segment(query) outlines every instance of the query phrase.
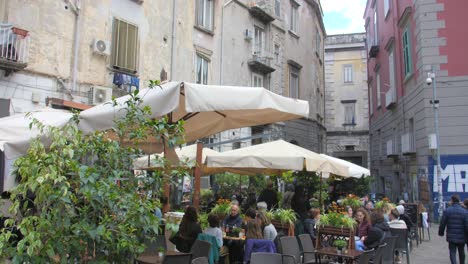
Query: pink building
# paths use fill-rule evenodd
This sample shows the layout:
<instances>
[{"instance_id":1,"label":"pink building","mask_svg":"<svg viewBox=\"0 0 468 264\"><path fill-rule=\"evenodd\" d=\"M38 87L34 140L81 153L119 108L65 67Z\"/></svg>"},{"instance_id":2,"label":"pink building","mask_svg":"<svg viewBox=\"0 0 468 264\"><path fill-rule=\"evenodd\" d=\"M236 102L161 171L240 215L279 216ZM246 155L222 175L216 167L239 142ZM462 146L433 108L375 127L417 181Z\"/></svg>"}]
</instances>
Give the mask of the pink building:
<instances>
[{"instance_id":1,"label":"pink building","mask_svg":"<svg viewBox=\"0 0 468 264\"><path fill-rule=\"evenodd\" d=\"M386 195L393 199L421 200L429 204L437 195L437 185L434 181L434 137L430 135L435 133L433 106L431 102L433 95L433 85L427 85L428 72L434 70L439 104L440 148L444 198L448 199L451 194L458 193L464 198L468 197L468 55L466 49L468 45L468 0L368 0L364 16L367 35L370 141L371 170L375 180L375 191Z\"/></svg>"}]
</instances>

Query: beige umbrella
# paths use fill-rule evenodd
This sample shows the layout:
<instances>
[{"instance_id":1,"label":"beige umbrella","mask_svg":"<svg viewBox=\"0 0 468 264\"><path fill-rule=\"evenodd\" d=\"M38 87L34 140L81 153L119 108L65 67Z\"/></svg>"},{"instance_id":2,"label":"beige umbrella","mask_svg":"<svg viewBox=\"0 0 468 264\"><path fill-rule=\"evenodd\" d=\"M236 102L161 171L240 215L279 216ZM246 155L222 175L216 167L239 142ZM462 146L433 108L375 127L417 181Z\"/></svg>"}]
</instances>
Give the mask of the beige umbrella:
<instances>
[{"instance_id":1,"label":"beige umbrella","mask_svg":"<svg viewBox=\"0 0 468 264\"><path fill-rule=\"evenodd\" d=\"M299 171L304 170L322 173L325 178L330 174L348 177L348 167L333 161L327 159L312 151L300 147L282 140L279 140L271 142L265 143L221 153L207 157L207 166L211 168L231 168L258 171L266 170L279 171L295 170Z\"/></svg>"}]
</instances>

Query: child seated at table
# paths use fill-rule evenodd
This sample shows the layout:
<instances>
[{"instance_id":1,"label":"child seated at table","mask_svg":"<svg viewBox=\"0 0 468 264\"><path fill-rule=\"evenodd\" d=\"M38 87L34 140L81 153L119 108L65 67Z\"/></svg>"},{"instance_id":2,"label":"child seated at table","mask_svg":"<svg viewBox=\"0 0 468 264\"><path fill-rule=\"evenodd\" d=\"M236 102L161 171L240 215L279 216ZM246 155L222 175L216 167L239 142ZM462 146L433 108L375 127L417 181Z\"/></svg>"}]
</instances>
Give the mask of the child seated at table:
<instances>
[{"instance_id":1,"label":"child seated at table","mask_svg":"<svg viewBox=\"0 0 468 264\"><path fill-rule=\"evenodd\" d=\"M208 217L209 228L208 226L203 233L214 236L216 239L220 248L223 246L223 235L222 231L219 226L219 220L217 216L212 214L211 213Z\"/></svg>"}]
</instances>

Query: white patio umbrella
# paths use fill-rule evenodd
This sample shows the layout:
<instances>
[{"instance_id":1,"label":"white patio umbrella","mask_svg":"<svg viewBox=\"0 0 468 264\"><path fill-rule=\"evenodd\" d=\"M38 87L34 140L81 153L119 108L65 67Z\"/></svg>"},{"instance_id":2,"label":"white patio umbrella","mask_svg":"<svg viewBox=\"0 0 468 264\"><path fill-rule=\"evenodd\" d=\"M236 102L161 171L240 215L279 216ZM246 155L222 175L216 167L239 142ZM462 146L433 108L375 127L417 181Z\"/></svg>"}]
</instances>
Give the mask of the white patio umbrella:
<instances>
[{"instance_id":1,"label":"white patio umbrella","mask_svg":"<svg viewBox=\"0 0 468 264\"><path fill-rule=\"evenodd\" d=\"M287 142L283 140L278 140L271 142L265 143L225 152L219 153L215 155L207 157L207 166L215 168L233 168L247 170L262 171L275 170L280 171L295 170L300 171L304 169L310 171L321 173L323 177L327 178L331 174L348 177L348 167L344 165L327 159L314 152L293 144Z\"/></svg>"},{"instance_id":2,"label":"white patio umbrella","mask_svg":"<svg viewBox=\"0 0 468 264\"><path fill-rule=\"evenodd\" d=\"M369 170L365 168L345 160L323 154L319 154L329 160L338 163L343 164L343 165L348 167L348 176L351 177L357 178L370 176L370 172Z\"/></svg>"}]
</instances>

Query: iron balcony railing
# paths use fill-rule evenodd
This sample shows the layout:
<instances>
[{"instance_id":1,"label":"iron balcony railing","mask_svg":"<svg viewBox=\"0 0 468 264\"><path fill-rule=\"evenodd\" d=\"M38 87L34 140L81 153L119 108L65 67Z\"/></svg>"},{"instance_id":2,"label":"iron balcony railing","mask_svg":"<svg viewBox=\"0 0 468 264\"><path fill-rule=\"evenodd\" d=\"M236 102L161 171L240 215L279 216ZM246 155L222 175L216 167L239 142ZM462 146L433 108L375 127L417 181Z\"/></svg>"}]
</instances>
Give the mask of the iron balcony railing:
<instances>
[{"instance_id":1,"label":"iron balcony railing","mask_svg":"<svg viewBox=\"0 0 468 264\"><path fill-rule=\"evenodd\" d=\"M28 31L13 26L9 24L0 24L0 60L21 64L27 64L29 55L30 36Z\"/></svg>"}]
</instances>

